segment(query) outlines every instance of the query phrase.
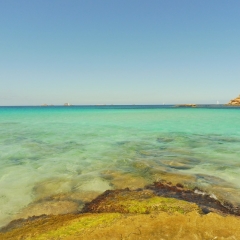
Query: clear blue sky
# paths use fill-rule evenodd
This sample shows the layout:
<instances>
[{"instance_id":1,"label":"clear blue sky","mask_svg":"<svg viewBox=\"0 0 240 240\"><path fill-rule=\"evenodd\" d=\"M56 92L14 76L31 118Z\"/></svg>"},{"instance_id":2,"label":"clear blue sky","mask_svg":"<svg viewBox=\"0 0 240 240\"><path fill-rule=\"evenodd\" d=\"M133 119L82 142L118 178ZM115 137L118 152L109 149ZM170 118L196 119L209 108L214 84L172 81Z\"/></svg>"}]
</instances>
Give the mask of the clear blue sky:
<instances>
[{"instance_id":1,"label":"clear blue sky","mask_svg":"<svg viewBox=\"0 0 240 240\"><path fill-rule=\"evenodd\" d=\"M62 104L67 101L73 104L141 104L203 103L224 103L240 94L240 0L233 0L96 0L0 0L0 105L21 105Z\"/></svg>"}]
</instances>

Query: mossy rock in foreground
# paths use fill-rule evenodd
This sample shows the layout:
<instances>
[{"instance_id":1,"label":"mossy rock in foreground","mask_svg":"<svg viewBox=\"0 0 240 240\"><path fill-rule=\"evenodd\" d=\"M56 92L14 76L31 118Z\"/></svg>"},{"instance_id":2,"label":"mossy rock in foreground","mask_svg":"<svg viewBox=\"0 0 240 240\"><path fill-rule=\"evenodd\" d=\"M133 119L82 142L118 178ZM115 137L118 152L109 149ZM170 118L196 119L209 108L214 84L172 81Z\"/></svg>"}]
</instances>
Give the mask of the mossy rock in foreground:
<instances>
[{"instance_id":1,"label":"mossy rock in foreground","mask_svg":"<svg viewBox=\"0 0 240 240\"><path fill-rule=\"evenodd\" d=\"M21 228L0 235L1 240L49 240L74 240L79 239L83 240L96 239L112 240L116 239L141 240L146 239L183 240L194 239L198 240L207 239L240 239L240 219L232 216L225 217L212 213L205 215L201 215L195 211L184 214L177 213L171 214L164 212L150 214L131 214L109 213L99 213L76 215L71 215L51 216L47 219L43 220L37 220L26 224Z\"/></svg>"},{"instance_id":2,"label":"mossy rock in foreground","mask_svg":"<svg viewBox=\"0 0 240 240\"><path fill-rule=\"evenodd\" d=\"M37 240L64 239L65 239L71 236L75 236L86 231L91 230L96 227L105 226L110 223L122 216L118 213L109 213L107 214L78 214L55 215L51 215L46 218L46 217L41 218L33 221L27 221L19 228L12 229L11 231L4 233L0 233L0 239L4 240L5 239L11 239L18 240L16 239Z\"/></svg>"},{"instance_id":3,"label":"mossy rock in foreground","mask_svg":"<svg viewBox=\"0 0 240 240\"><path fill-rule=\"evenodd\" d=\"M172 213L176 212L184 214L190 212L197 211L201 214L201 209L194 203L187 202L182 200L178 200L174 198L169 198L156 196L152 191L148 190L135 191L131 191L127 190L122 190L108 191L98 197L90 203L85 206L84 212L100 213L105 212L133 213L140 214L147 214L157 212L163 212Z\"/></svg>"},{"instance_id":4,"label":"mossy rock in foreground","mask_svg":"<svg viewBox=\"0 0 240 240\"><path fill-rule=\"evenodd\" d=\"M137 201L138 200L131 200L120 202L117 204L123 208L123 212L128 213L135 213L148 214L153 212L157 212L164 211L162 212L172 213L176 212L184 214L195 210L201 212L201 211L197 205L193 203L189 203L184 201L178 200L172 198L154 197L150 199Z\"/></svg>"},{"instance_id":5,"label":"mossy rock in foreground","mask_svg":"<svg viewBox=\"0 0 240 240\"><path fill-rule=\"evenodd\" d=\"M240 239L240 218L232 216L223 217L215 213L204 215L196 204L172 198L157 197L151 190L132 191L124 190L108 191L101 195L90 203L85 208L86 213L74 214L44 216L36 219L27 221L19 220L5 229L6 233L0 233L0 240L72 240L79 239L83 240L96 239L106 239L110 240L117 239L162 239L166 240L195 239Z\"/></svg>"}]
</instances>

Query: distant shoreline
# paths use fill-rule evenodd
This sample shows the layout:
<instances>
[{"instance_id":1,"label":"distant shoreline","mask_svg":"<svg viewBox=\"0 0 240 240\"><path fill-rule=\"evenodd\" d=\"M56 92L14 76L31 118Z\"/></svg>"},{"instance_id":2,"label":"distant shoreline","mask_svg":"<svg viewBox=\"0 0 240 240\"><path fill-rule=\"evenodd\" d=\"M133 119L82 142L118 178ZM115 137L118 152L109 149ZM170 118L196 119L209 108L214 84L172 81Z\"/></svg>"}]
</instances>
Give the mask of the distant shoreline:
<instances>
[{"instance_id":1,"label":"distant shoreline","mask_svg":"<svg viewBox=\"0 0 240 240\"><path fill-rule=\"evenodd\" d=\"M45 106L37 105L13 105L9 106L4 105L0 106L0 108L15 108L13 107L20 108L30 107L39 108L66 108L81 107L85 107L104 108L117 108L122 107L134 109L135 108L177 108L175 107L184 108L240 108L240 105L217 104L167 104L163 105L159 104L134 104L136 105L127 104L105 105L97 105L91 104L93 105L88 104L90 105L72 105L68 106L60 105L49 105Z\"/></svg>"}]
</instances>

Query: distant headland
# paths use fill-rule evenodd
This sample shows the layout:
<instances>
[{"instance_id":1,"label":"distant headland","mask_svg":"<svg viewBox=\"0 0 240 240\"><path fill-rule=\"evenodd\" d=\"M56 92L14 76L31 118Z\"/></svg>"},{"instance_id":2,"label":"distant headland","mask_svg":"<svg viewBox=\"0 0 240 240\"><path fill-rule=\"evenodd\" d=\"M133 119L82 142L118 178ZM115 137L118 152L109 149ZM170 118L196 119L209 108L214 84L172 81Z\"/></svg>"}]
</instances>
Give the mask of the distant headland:
<instances>
[{"instance_id":1,"label":"distant headland","mask_svg":"<svg viewBox=\"0 0 240 240\"><path fill-rule=\"evenodd\" d=\"M198 105L194 104L178 104L180 105L175 105L175 107L195 107Z\"/></svg>"},{"instance_id":2,"label":"distant headland","mask_svg":"<svg viewBox=\"0 0 240 240\"><path fill-rule=\"evenodd\" d=\"M231 100L226 104L222 104L219 106L225 106L223 105L228 106L240 106L240 94L239 96ZM193 108L198 107L201 105L193 104L177 104L179 105L175 105L175 107L188 107ZM218 104L219 104L218 100L217 103ZM209 107L211 105L210 103Z\"/></svg>"},{"instance_id":3,"label":"distant headland","mask_svg":"<svg viewBox=\"0 0 240 240\"><path fill-rule=\"evenodd\" d=\"M230 102L226 105L229 105L240 106L240 94L237 98L230 100Z\"/></svg>"}]
</instances>

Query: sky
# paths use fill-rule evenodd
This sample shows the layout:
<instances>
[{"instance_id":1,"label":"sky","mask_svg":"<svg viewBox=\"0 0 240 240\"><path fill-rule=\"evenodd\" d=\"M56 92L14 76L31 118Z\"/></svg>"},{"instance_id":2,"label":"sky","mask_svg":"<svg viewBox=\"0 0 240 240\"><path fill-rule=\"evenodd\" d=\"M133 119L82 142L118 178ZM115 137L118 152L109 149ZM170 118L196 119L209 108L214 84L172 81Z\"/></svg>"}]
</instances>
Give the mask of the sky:
<instances>
[{"instance_id":1,"label":"sky","mask_svg":"<svg viewBox=\"0 0 240 240\"><path fill-rule=\"evenodd\" d=\"M240 0L234 0L130 0L28 0L0 0L0 106L17 105L35 105L48 104L61 105L67 102L80 105L91 104L161 104L200 103L226 103L240 94Z\"/></svg>"}]
</instances>

